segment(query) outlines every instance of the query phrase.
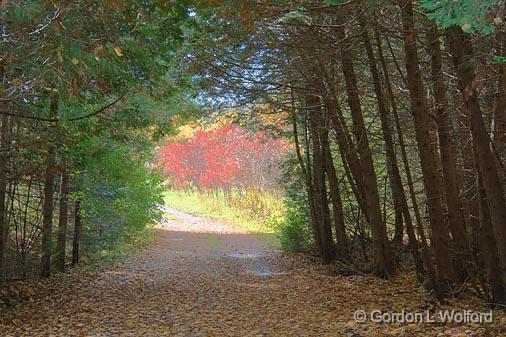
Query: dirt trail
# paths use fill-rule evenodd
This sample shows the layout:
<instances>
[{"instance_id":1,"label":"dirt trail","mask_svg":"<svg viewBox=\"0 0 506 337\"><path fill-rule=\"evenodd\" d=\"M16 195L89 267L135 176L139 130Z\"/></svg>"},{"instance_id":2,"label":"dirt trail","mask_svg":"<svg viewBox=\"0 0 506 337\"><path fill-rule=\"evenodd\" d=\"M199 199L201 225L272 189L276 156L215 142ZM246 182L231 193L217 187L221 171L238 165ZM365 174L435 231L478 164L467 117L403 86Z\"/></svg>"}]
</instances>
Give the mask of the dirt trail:
<instances>
[{"instance_id":1,"label":"dirt trail","mask_svg":"<svg viewBox=\"0 0 506 337\"><path fill-rule=\"evenodd\" d=\"M388 282L369 277L343 277L326 275L309 263L283 256L268 244L261 236L219 223L202 219L166 207L167 217L159 226L160 230L155 243L148 249L133 256L118 268L99 273L96 277L85 279L60 293L56 293L23 306L10 313L0 325L0 336L183 336L187 337L208 336L346 336L350 337L387 336L437 336L447 332L456 335L460 332L470 336L481 328L471 330L461 325L405 325L363 324L355 322L353 316L354 310L391 310L406 308L415 311L421 300L412 282L401 279Z\"/></svg>"}]
</instances>

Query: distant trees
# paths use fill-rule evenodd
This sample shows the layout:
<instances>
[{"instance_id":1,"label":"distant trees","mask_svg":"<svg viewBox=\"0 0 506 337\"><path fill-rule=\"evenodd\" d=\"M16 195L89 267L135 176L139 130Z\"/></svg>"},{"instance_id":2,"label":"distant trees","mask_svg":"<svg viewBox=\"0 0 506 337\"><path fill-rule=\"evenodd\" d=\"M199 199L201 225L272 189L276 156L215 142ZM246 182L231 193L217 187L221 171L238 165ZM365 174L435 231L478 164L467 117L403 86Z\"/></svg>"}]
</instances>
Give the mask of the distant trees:
<instances>
[{"instance_id":1,"label":"distant trees","mask_svg":"<svg viewBox=\"0 0 506 337\"><path fill-rule=\"evenodd\" d=\"M364 264L378 275L388 277L396 273L396 256L404 243L408 245L420 280L440 298L465 283L492 303L505 303L506 265L504 250L506 239L504 161L504 66L505 6L503 1L409 1L381 2L333 1L263 2L244 1L234 9L218 4L212 15L203 8L199 14L210 18L198 45L188 59L200 75L202 86L211 95L226 97L231 105L252 102L270 104L273 108L291 113L285 123L292 126L296 163L291 169L301 177L293 176L288 188L298 187L304 194L306 209L297 201L291 210L300 214L287 219L298 219L294 229L305 235L312 233L315 248L325 263L338 259L358 267ZM299 220L305 217L310 221L310 231L305 231ZM301 198L294 190L288 190L289 197Z\"/></svg>"}]
</instances>

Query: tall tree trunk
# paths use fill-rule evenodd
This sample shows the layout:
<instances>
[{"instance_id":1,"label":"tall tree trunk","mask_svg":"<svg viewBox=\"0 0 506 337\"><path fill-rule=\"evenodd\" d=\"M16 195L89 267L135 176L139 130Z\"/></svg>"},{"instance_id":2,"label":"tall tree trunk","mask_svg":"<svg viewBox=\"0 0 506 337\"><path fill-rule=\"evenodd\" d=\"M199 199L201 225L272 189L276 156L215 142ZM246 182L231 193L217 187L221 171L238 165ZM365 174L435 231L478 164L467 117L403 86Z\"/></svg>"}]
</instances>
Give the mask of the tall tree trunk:
<instances>
[{"instance_id":1,"label":"tall tree trunk","mask_svg":"<svg viewBox=\"0 0 506 337\"><path fill-rule=\"evenodd\" d=\"M393 204L395 212L395 229L393 241L398 244L402 244L404 230L403 211L402 200L404 193L402 190L402 183L395 153L395 147L392 134L390 118L390 114L385 104L385 98L381 86L377 63L371 44L367 27L366 18L360 15L361 37L365 48L372 77L374 90L376 97L382 128L383 136L385 143L387 170L391 191Z\"/></svg>"},{"instance_id":2,"label":"tall tree trunk","mask_svg":"<svg viewBox=\"0 0 506 337\"><path fill-rule=\"evenodd\" d=\"M470 140L472 136L470 132L469 124L469 120L466 113L462 113L461 110L465 110L463 99L456 90L452 90L451 96L453 105L457 108L457 121L455 129L455 138L457 141L456 151L461 159L457 164L459 164L457 174L463 190L463 203L464 215L466 219L466 224L468 224L468 233L470 229L470 249L474 255L479 254L480 240L481 233L480 226L480 202L479 198L477 168L476 164L475 151L473 148L473 144Z\"/></svg>"},{"instance_id":3,"label":"tall tree trunk","mask_svg":"<svg viewBox=\"0 0 506 337\"><path fill-rule=\"evenodd\" d=\"M414 121L416 138L418 145L424 183L427 199L429 218L432 231L432 239L435 253L437 269L441 280L452 282L455 278L449 246L449 232L444 219L443 202L443 195L439 183L441 179L436 162L437 155L434 140L430 131L430 121L427 106L424 87L419 67L419 61L416 40L412 3L408 0L401 4L401 12L408 87L410 96L411 108Z\"/></svg>"},{"instance_id":4,"label":"tall tree trunk","mask_svg":"<svg viewBox=\"0 0 506 337\"><path fill-rule=\"evenodd\" d=\"M409 213L409 208L404 190L395 152L395 146L390 125L391 121L390 113L385 104L386 101L381 84L376 58L371 44L364 16L361 16L360 20L362 31L361 36L365 47L373 82L374 89L377 101L385 144L387 161L387 169L394 201L394 206L401 214L401 219L404 214L404 220L406 224L406 228L410 250L413 256L418 277L421 281L423 278L424 270L422 260L418 250L418 246L411 217ZM403 231L398 229L398 227L403 227L403 222L395 223L396 235L402 235L396 239L401 241ZM396 240L394 235L394 241Z\"/></svg>"},{"instance_id":5,"label":"tall tree trunk","mask_svg":"<svg viewBox=\"0 0 506 337\"><path fill-rule=\"evenodd\" d=\"M55 188L54 184L54 180L56 173L56 152L53 137L50 138L46 156L46 169L44 179L44 196L42 212L43 212L42 229L42 246L41 269L40 273L41 277L49 277L51 273L52 238L53 209L54 193ZM58 98L54 93L51 97L51 103L50 107L52 116L57 116L58 110Z\"/></svg>"},{"instance_id":6,"label":"tall tree trunk","mask_svg":"<svg viewBox=\"0 0 506 337\"><path fill-rule=\"evenodd\" d=\"M497 85L497 89L494 118L495 122L494 138L494 142L495 148L502 164L506 161L506 93L506 63L500 64L499 76Z\"/></svg>"},{"instance_id":7,"label":"tall tree trunk","mask_svg":"<svg viewBox=\"0 0 506 337\"><path fill-rule=\"evenodd\" d=\"M1 120L0 149L0 281L6 277L5 269L6 261L5 253L8 239L9 225L7 218L7 209L6 205L7 201L8 170L9 156L9 148L10 142L9 138L10 128L10 116L3 112ZM2 61L0 64L0 79L2 82L5 75L5 67Z\"/></svg>"},{"instance_id":8,"label":"tall tree trunk","mask_svg":"<svg viewBox=\"0 0 506 337\"><path fill-rule=\"evenodd\" d=\"M318 251L322 251L320 234L318 226L318 219L316 214L317 210L316 209L318 202L315 195L314 188L315 183L313 177L312 168L311 145L311 135L310 130L311 130L308 110L310 109L304 108L304 134L305 154L305 158L308 178L309 184L308 188L310 189L309 194L312 197L309 199L311 222L314 237L317 245Z\"/></svg>"},{"instance_id":9,"label":"tall tree trunk","mask_svg":"<svg viewBox=\"0 0 506 337\"><path fill-rule=\"evenodd\" d=\"M455 250L455 262L454 266L460 280L464 281L467 275L465 268L466 261L469 262L469 248L467 234L466 224L463 211L463 204L460 195L455 159L455 145L452 139L452 128L448 108L448 103L446 95L446 88L442 74L442 59L439 39L440 35L436 26L434 23L429 23L428 48L431 59L431 78L433 85L437 128L442 169L446 200L448 211L449 225L452 236L453 249Z\"/></svg>"},{"instance_id":10,"label":"tall tree trunk","mask_svg":"<svg viewBox=\"0 0 506 337\"><path fill-rule=\"evenodd\" d=\"M319 232L320 246L320 255L324 263L329 263L335 259L335 248L332 236L332 231L330 221L330 213L328 204L324 161L322 147L322 134L324 126L322 122L322 112L320 108L311 108L309 112L309 116L313 157L313 174L314 186L313 191L315 199L315 210L316 226ZM310 102L319 103L319 98L308 100L312 106L317 105Z\"/></svg>"},{"instance_id":11,"label":"tall tree trunk","mask_svg":"<svg viewBox=\"0 0 506 337\"><path fill-rule=\"evenodd\" d=\"M359 158L354 148L350 142L350 138L347 134L347 127L341 117L342 112L338 102L328 99L326 103L326 108L330 118L331 127L334 131L335 137L341 153L344 159L343 164L348 171L347 177L360 208L368 220L368 217L364 186L362 179L363 176Z\"/></svg>"},{"instance_id":12,"label":"tall tree trunk","mask_svg":"<svg viewBox=\"0 0 506 337\"><path fill-rule=\"evenodd\" d=\"M291 93L292 116L292 130L294 139L296 155L300 166L300 168L307 186L308 188L310 185L310 176L309 176L302 156L299 138L298 134L297 117L296 109L295 104L295 97L292 88Z\"/></svg>"},{"instance_id":13,"label":"tall tree trunk","mask_svg":"<svg viewBox=\"0 0 506 337\"><path fill-rule=\"evenodd\" d=\"M361 167L361 163L351 137L348 131L348 127L339 102L337 89L325 68L321 65L320 88L323 98L323 103L330 120L330 128L334 130L336 140L340 150L341 156L345 158L343 164L347 173L347 177L351 186L356 199L362 211L369 222L369 217L366 203L365 190L363 180L363 171Z\"/></svg>"},{"instance_id":14,"label":"tall tree trunk","mask_svg":"<svg viewBox=\"0 0 506 337\"><path fill-rule=\"evenodd\" d=\"M395 263L388 239L385 222L384 224L382 216L375 170L374 168L371 150L369 144L365 123L363 118L356 77L351 53L349 51L349 42L345 37L343 29L339 29L338 37L342 40L341 53L342 68L345 81L347 94L353 122L353 129L362 166L366 202L368 211L372 234L373 244L373 253L375 265L375 271L379 276L388 277L395 273Z\"/></svg>"},{"instance_id":15,"label":"tall tree trunk","mask_svg":"<svg viewBox=\"0 0 506 337\"><path fill-rule=\"evenodd\" d=\"M480 234L480 249L483 263L488 281L490 286L493 303L506 303L506 286L503 282L501 273L502 265L497 252L497 245L494 233L487 199L483 184L483 179L479 176L478 186L479 198L480 202L479 209L481 229Z\"/></svg>"},{"instance_id":16,"label":"tall tree trunk","mask_svg":"<svg viewBox=\"0 0 506 337\"><path fill-rule=\"evenodd\" d=\"M65 269L66 244L68 221L68 207L69 179L69 175L64 162L62 165L61 182L61 186L59 206L59 222L57 242L56 253L56 261L57 269L62 273Z\"/></svg>"},{"instance_id":17,"label":"tall tree trunk","mask_svg":"<svg viewBox=\"0 0 506 337\"><path fill-rule=\"evenodd\" d=\"M383 55L381 40L378 31L375 31L375 38L377 45L380 61L384 75L385 82L394 119L401 156L411 201L416 223L416 231L420 239L420 243L422 250L422 256L424 261L427 280L426 281L428 288L433 290L437 299L441 300L444 298L442 290L439 283L437 273L434 266L432 256L428 246L418 205L412 176L404 140L404 136L397 109L395 98L390 80L389 73L385 59ZM409 234L409 228L413 226L406 197L406 204L403 204L403 213L406 221L406 225Z\"/></svg>"},{"instance_id":18,"label":"tall tree trunk","mask_svg":"<svg viewBox=\"0 0 506 337\"><path fill-rule=\"evenodd\" d=\"M78 264L80 260L80 243L82 226L81 213L81 201L76 199L74 209L74 229L72 247L72 265L74 266Z\"/></svg>"},{"instance_id":19,"label":"tall tree trunk","mask_svg":"<svg viewBox=\"0 0 506 337\"><path fill-rule=\"evenodd\" d=\"M338 258L344 260L349 257L348 245L348 241L346 233L343 208L340 192L339 183L333 161L327 130L325 130L323 135L322 142L324 157L326 176L327 174L330 194L334 218L334 227L336 235L337 253Z\"/></svg>"},{"instance_id":20,"label":"tall tree trunk","mask_svg":"<svg viewBox=\"0 0 506 337\"><path fill-rule=\"evenodd\" d=\"M494 128L493 132L495 149L499 158L500 163L504 166L506 159L506 63L503 62L497 65L498 69L497 90L495 100L494 123ZM497 41L503 41L498 43L497 55L506 55L506 30L503 26L503 29L497 33ZM502 173L506 175L506 172Z\"/></svg>"},{"instance_id":21,"label":"tall tree trunk","mask_svg":"<svg viewBox=\"0 0 506 337\"><path fill-rule=\"evenodd\" d=\"M376 31L375 35L380 61L384 75L384 78L394 119L394 123L399 143L400 152L409 192L416 223L418 229L422 229L423 234L423 224L418 205L412 176L406 149L406 145L404 141L404 135L400 121L399 115L397 109L397 105L395 101L395 96L392 87L386 62L383 54L381 40L378 31ZM409 212L409 207L404 212L405 219L411 219L411 216ZM424 234L419 237L423 238ZM422 243L426 244L426 240Z\"/></svg>"},{"instance_id":22,"label":"tall tree trunk","mask_svg":"<svg viewBox=\"0 0 506 337\"><path fill-rule=\"evenodd\" d=\"M5 267L6 265L6 258L5 253L8 240L9 226L7 215L7 195L9 154L8 153L9 149L10 117L6 114L2 114L2 120L0 144L0 218L0 281L6 277Z\"/></svg>"},{"instance_id":23,"label":"tall tree trunk","mask_svg":"<svg viewBox=\"0 0 506 337\"><path fill-rule=\"evenodd\" d=\"M295 151L304 180L308 199L311 221L313 232L315 238L319 237L315 226L316 222L315 213L315 202L313 194L313 190L312 181L309 169L305 165L301 150L299 138L299 133L297 123L297 117L295 103L295 99L293 89L291 91L292 117L292 130L294 139ZM320 247L319 242L317 247Z\"/></svg>"},{"instance_id":24,"label":"tall tree trunk","mask_svg":"<svg viewBox=\"0 0 506 337\"><path fill-rule=\"evenodd\" d=\"M483 185L490 212L490 215L498 250L499 256L502 266L502 273L503 284L506 284L506 202L504 194L504 190L494 158L490 146L489 137L485 125L479 102L473 62L473 52L466 36L460 27L449 27L447 31L448 44L451 50L452 58L458 79L459 89L463 97L464 103L468 117L474 145L478 171L483 180Z\"/></svg>"},{"instance_id":25,"label":"tall tree trunk","mask_svg":"<svg viewBox=\"0 0 506 337\"><path fill-rule=\"evenodd\" d=\"M412 176L404 140L404 136L401 125L397 109L394 93L392 87L386 62L383 53L381 39L378 31L375 29L375 37L378 53L384 76L385 84L387 89L390 106L393 114L397 136L399 142L399 146L408 188L416 223L416 230L420 239L423 260L425 265L425 269L427 278L426 283L429 289L433 290L437 299L442 300L444 296L438 280L438 277L433 262L432 256L428 246L418 205ZM408 230L409 231L411 216L406 202L404 213Z\"/></svg>"}]
</instances>

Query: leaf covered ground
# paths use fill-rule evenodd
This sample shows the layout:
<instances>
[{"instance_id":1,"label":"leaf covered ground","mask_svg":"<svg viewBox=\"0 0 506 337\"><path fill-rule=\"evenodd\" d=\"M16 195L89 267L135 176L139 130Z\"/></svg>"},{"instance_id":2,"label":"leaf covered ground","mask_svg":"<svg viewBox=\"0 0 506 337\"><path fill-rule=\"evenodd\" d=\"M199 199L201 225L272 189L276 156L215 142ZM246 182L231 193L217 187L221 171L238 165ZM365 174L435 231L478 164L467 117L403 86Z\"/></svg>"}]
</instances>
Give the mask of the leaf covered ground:
<instances>
[{"instance_id":1,"label":"leaf covered ground","mask_svg":"<svg viewBox=\"0 0 506 337\"><path fill-rule=\"evenodd\" d=\"M66 279L56 278L38 285L37 292L26 286L19 291L25 294L25 302L0 314L0 336L172 336L177 337L220 336L346 336L350 337L397 336L458 336L506 336L506 314L495 310L493 324L427 323L416 324L356 322L353 313L358 310L391 312L436 310L441 309L426 300L413 279L401 275L389 281L367 276L332 276L306 256L282 254L275 250L264 237L237 228L191 216L175 210L167 209L170 214L160 226L157 240L147 249L132 256L122 265L106 271ZM460 310L489 311L477 300L453 300L442 308Z\"/></svg>"}]
</instances>

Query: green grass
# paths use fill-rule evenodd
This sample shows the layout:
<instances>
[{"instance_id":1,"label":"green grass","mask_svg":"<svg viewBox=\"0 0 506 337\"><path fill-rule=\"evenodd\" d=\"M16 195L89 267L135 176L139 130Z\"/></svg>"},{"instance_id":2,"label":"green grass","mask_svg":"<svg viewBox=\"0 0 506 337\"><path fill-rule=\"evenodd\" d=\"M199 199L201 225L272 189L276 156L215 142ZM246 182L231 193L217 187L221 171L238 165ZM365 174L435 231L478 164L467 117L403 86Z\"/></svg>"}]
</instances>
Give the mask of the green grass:
<instances>
[{"instance_id":1,"label":"green grass","mask_svg":"<svg viewBox=\"0 0 506 337\"><path fill-rule=\"evenodd\" d=\"M216 194L213 196L196 192L188 192L171 190L167 190L164 194L165 205L196 216L218 220L223 222L229 224L243 228L251 232L262 233L274 233L274 230L256 219L242 214L228 206L224 196L221 194Z\"/></svg>"}]
</instances>

